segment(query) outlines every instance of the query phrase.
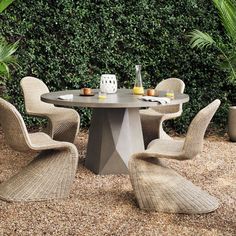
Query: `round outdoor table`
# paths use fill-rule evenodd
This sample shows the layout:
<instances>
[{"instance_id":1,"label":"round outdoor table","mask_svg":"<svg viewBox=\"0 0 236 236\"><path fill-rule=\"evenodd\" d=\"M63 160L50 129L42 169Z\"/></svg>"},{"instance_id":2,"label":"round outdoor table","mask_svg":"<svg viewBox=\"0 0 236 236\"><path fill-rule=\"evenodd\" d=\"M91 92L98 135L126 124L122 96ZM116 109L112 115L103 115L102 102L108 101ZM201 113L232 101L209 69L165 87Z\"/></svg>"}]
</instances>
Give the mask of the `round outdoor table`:
<instances>
[{"instance_id":1,"label":"round outdoor table","mask_svg":"<svg viewBox=\"0 0 236 236\"><path fill-rule=\"evenodd\" d=\"M117 93L113 94L107 94L107 98L101 99L98 96L98 90L94 90L94 96L80 96L80 90L70 90L46 93L41 96L41 101L57 105L74 107L72 106L93 108L91 123L89 130L89 135L87 149L87 153L85 161L85 166L97 174L113 174L128 173L128 160L133 153L139 152L144 150L144 145L140 117L139 112L139 108L162 106L156 102L142 101L139 95L133 95L132 90L126 89L118 89ZM171 105L188 102L189 96L185 94L175 94L175 98L168 104ZM73 98L69 100L62 100L59 96L68 94L73 94Z\"/></svg>"}]
</instances>

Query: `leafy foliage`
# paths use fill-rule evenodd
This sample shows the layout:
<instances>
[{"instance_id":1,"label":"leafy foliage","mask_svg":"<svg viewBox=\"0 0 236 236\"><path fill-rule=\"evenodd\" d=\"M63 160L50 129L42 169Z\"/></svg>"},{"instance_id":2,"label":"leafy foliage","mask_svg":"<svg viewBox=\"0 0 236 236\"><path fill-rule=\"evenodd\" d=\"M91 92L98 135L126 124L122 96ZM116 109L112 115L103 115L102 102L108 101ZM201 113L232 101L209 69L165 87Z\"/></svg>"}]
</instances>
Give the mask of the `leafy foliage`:
<instances>
[{"instance_id":1,"label":"leafy foliage","mask_svg":"<svg viewBox=\"0 0 236 236\"><path fill-rule=\"evenodd\" d=\"M135 64L142 64L142 75L144 87L155 87L158 82L169 77L178 77L186 83L186 91L190 96L190 102L184 105L184 111L183 116L169 123L178 131L184 132L190 121L197 111L215 98L221 99L223 104L215 118L215 122L219 125L225 125L226 117L226 110L228 106L229 85L225 81L225 73L218 68L218 63L221 58L215 58L215 49L210 47L208 51L191 50L186 34L195 28L209 32L209 35L224 35L216 10L210 2L203 0L163 1L145 0L131 1L121 0L89 0L85 1L67 0L48 1L44 0L33 1L27 0L13 3L11 7L0 15L0 22L4 23L0 29L0 34L4 35L9 41L14 42L20 40L19 48L17 52L21 67L15 69L14 80L8 82L8 87L11 93L13 103L23 112L24 110L22 93L19 84L21 78L27 75L35 76L43 80L51 90L78 89L85 85L95 88L99 86L100 76L105 73L115 73L118 80L118 87L132 88L135 77ZM87 109L79 109L83 126L88 124L91 111ZM29 124L36 124L37 119L24 116Z\"/></svg>"},{"instance_id":2,"label":"leafy foliage","mask_svg":"<svg viewBox=\"0 0 236 236\"><path fill-rule=\"evenodd\" d=\"M218 10L222 23L228 36L228 40L226 44L222 44L222 40L214 41L212 37L209 34L196 30L190 33L191 40L190 43L192 48L197 47L201 49L208 48L206 47L213 46L219 50L224 58L221 67L228 71L230 75L228 81L236 86L236 0L212 0L215 6ZM236 95L235 97L235 103L236 101Z\"/></svg>"},{"instance_id":3,"label":"leafy foliage","mask_svg":"<svg viewBox=\"0 0 236 236\"><path fill-rule=\"evenodd\" d=\"M236 1L234 0L213 0L214 3L217 9L222 21L222 23L227 33L227 34L236 45Z\"/></svg>"},{"instance_id":4,"label":"leafy foliage","mask_svg":"<svg viewBox=\"0 0 236 236\"><path fill-rule=\"evenodd\" d=\"M5 39L4 38L0 38L0 76L1 80L0 81L0 85L5 85L5 80L10 78L9 67L9 65L15 65L17 64L15 56L13 56L13 55L17 49L18 45L18 41L12 44L7 43Z\"/></svg>"}]
</instances>

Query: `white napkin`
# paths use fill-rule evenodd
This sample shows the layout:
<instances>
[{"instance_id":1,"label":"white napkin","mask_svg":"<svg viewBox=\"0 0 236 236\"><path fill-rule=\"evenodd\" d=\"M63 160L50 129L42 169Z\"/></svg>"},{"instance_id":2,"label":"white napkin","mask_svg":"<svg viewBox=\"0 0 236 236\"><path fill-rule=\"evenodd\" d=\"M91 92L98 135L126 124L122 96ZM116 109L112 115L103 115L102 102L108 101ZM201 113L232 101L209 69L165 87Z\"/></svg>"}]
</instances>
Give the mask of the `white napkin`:
<instances>
[{"instance_id":1,"label":"white napkin","mask_svg":"<svg viewBox=\"0 0 236 236\"><path fill-rule=\"evenodd\" d=\"M69 100L73 99L73 94L67 94L65 95L61 95L57 98L64 100Z\"/></svg>"},{"instance_id":2,"label":"white napkin","mask_svg":"<svg viewBox=\"0 0 236 236\"><path fill-rule=\"evenodd\" d=\"M166 104L170 103L170 98L164 97L159 97L147 96L143 96L138 99L140 99L145 101L156 102L157 102L163 105Z\"/></svg>"}]
</instances>

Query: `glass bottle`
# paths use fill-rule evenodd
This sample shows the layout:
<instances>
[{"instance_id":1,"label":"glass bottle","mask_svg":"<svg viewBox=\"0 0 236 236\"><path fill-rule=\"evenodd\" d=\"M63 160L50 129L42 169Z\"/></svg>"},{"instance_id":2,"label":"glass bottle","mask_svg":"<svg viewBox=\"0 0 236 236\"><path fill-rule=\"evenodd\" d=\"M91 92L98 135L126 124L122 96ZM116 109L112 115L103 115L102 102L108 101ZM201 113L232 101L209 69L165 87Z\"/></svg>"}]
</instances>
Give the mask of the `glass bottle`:
<instances>
[{"instance_id":1,"label":"glass bottle","mask_svg":"<svg viewBox=\"0 0 236 236\"><path fill-rule=\"evenodd\" d=\"M133 94L138 95L143 95L144 93L144 89L142 84L141 71L141 65L135 65L135 69L136 75L135 83L133 89Z\"/></svg>"}]
</instances>

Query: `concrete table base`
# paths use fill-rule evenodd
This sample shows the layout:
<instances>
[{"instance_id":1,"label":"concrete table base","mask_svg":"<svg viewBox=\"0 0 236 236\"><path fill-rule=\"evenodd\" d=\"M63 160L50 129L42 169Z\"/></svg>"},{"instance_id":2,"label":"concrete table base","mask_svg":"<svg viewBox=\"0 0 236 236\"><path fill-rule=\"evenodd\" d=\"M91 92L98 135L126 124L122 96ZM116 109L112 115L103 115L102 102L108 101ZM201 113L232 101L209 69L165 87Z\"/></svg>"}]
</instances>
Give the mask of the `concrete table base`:
<instances>
[{"instance_id":1,"label":"concrete table base","mask_svg":"<svg viewBox=\"0 0 236 236\"><path fill-rule=\"evenodd\" d=\"M97 174L117 174L122 173L127 174L128 170L127 168L129 159L132 154L144 150L144 145L142 137L142 131L139 113L139 108L98 108L100 109L94 108L93 113L91 124L89 131L89 137L87 151L87 156L85 162L85 166Z\"/></svg>"}]
</instances>

